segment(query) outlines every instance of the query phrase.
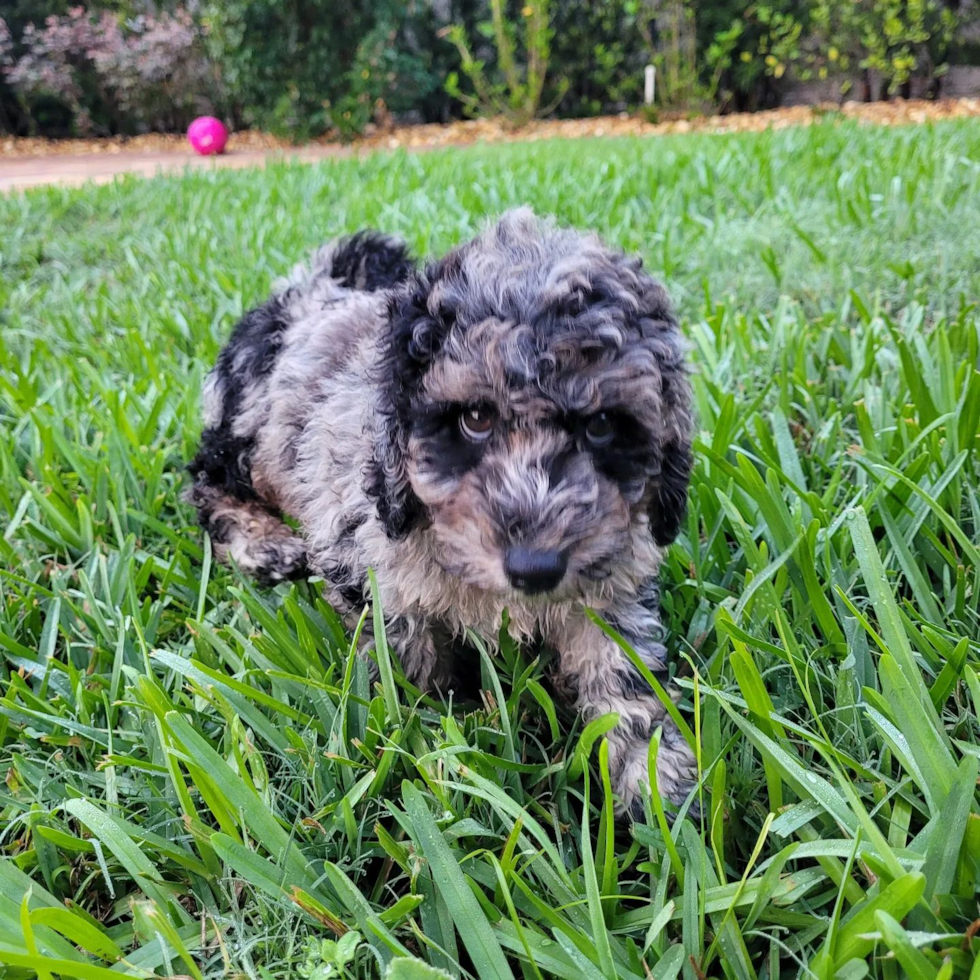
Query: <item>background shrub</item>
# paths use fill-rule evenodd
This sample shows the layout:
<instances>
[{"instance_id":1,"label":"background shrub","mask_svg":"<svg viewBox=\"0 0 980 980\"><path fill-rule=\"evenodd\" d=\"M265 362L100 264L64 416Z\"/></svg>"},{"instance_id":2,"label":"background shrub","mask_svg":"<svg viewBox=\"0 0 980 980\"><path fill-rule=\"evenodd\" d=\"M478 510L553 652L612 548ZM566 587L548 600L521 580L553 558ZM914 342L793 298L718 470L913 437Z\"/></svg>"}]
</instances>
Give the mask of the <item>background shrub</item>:
<instances>
[{"instance_id":1,"label":"background shrub","mask_svg":"<svg viewBox=\"0 0 980 980\"><path fill-rule=\"evenodd\" d=\"M111 92L118 107L128 120L141 128L175 130L184 129L195 116L212 109L220 102L220 88L216 70L205 57L199 28L186 10L178 7L174 12L157 15L142 14L128 21L125 35L117 26L117 44L96 52L94 59L98 72Z\"/></svg>"},{"instance_id":2,"label":"background shrub","mask_svg":"<svg viewBox=\"0 0 980 980\"><path fill-rule=\"evenodd\" d=\"M542 98L548 77L553 31L549 0L537 0L522 7L519 18L508 18L505 0L489 0L491 18L489 23L478 25L492 41L496 72L488 71L485 60L475 57L472 39L463 25L453 24L442 32L458 51L461 61L461 69L474 91L470 94L460 86L459 73L453 71L447 79L446 90L462 103L469 115L503 115L513 126L523 126L538 116L549 114L562 101L568 82L563 77L557 81L557 92L550 106L543 108Z\"/></svg>"},{"instance_id":3,"label":"background shrub","mask_svg":"<svg viewBox=\"0 0 980 980\"><path fill-rule=\"evenodd\" d=\"M94 12L74 6L63 15L50 14L41 27L30 21L22 29L19 57L14 58L15 47L9 38L4 76L15 95L26 127L57 135L67 129L79 135L128 133L157 129L183 129L196 114L214 107L218 85L216 75L204 56L198 26L184 9L125 18L109 9ZM56 122L50 121L53 107Z\"/></svg>"},{"instance_id":4,"label":"background shrub","mask_svg":"<svg viewBox=\"0 0 980 980\"><path fill-rule=\"evenodd\" d=\"M104 134L117 131L119 120L115 104L98 64L107 64L118 56L115 50L122 42L117 20L111 13L89 14L83 7L75 7L63 16L50 15L41 27L29 22L25 27L22 37L24 53L5 73L9 84L23 97L25 106L29 106L31 97L56 99L70 110L77 133L85 135L93 132Z\"/></svg>"},{"instance_id":5,"label":"background shrub","mask_svg":"<svg viewBox=\"0 0 980 980\"><path fill-rule=\"evenodd\" d=\"M696 19L698 50L722 60L718 94L723 107L741 111L772 107L779 102L783 79L788 69L798 63L800 57L799 44L809 24L809 10L813 0L769 0L748 3L744 0L719 0L698 8Z\"/></svg>"},{"instance_id":6,"label":"background shrub","mask_svg":"<svg viewBox=\"0 0 980 980\"><path fill-rule=\"evenodd\" d=\"M21 101L7 81L3 69L10 66L24 52L20 41L25 27L30 23L42 24L47 16L64 13L68 8L68 0L5 0L0 7L0 20L4 23L6 30L0 29L6 38L5 46L6 60L0 59L0 130L15 133L23 133L27 131L29 120ZM46 128L60 125L64 130L71 125L70 113L55 100L50 100L47 110L41 104L35 107Z\"/></svg>"},{"instance_id":7,"label":"background shrub","mask_svg":"<svg viewBox=\"0 0 980 980\"><path fill-rule=\"evenodd\" d=\"M888 94L907 94L911 75L918 74L937 83L945 71L952 42L957 31L966 29L968 17L975 16L975 7L957 10L942 0L874 0L860 4L847 3L843 0L812 0L815 54L810 60L817 61L821 69L844 76L844 89L849 90L856 69L860 69L863 85L860 97L873 98L868 73L874 71L879 75Z\"/></svg>"},{"instance_id":8,"label":"background shrub","mask_svg":"<svg viewBox=\"0 0 980 980\"><path fill-rule=\"evenodd\" d=\"M652 21L652 13L648 4L637 0L609 0L597 3L586 0L552 0L554 33L551 44L552 72L566 82L566 91L557 108L558 114L569 117L587 116L629 108L642 100L644 66L651 61L652 50L641 28Z\"/></svg>"},{"instance_id":9,"label":"background shrub","mask_svg":"<svg viewBox=\"0 0 980 980\"><path fill-rule=\"evenodd\" d=\"M351 0L342 4L331 0L215 0L205 4L203 15L210 51L235 99L236 115L245 123L296 136L316 135L332 128L347 136L357 132L380 110L405 111L425 102L440 86L431 8L417 0Z\"/></svg>"}]
</instances>

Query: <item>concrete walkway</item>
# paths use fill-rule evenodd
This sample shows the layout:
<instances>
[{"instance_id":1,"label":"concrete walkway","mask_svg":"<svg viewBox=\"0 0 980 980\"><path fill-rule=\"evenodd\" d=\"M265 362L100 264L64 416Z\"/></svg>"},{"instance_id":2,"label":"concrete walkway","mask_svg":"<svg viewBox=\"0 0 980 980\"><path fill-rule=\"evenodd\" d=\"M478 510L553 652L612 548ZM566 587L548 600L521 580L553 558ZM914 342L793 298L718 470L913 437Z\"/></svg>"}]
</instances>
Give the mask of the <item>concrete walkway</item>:
<instances>
[{"instance_id":1,"label":"concrete walkway","mask_svg":"<svg viewBox=\"0 0 980 980\"><path fill-rule=\"evenodd\" d=\"M152 176L164 172L178 172L186 168L194 170L262 166L273 160L294 160L308 162L351 155L350 148L320 145L283 150L242 150L215 157L202 157L190 152L147 152L94 153L79 155L60 155L0 158L0 193L46 184L77 185L87 182L105 183L122 174Z\"/></svg>"}]
</instances>

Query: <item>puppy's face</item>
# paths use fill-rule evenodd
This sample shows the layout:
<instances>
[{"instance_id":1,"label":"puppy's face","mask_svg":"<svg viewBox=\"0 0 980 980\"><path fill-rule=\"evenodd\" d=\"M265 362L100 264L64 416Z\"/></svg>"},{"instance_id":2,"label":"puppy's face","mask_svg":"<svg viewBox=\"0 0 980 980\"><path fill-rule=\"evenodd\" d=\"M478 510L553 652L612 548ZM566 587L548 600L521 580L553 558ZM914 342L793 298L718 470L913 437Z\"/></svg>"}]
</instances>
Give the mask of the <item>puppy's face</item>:
<instances>
[{"instance_id":1,"label":"puppy's face","mask_svg":"<svg viewBox=\"0 0 980 980\"><path fill-rule=\"evenodd\" d=\"M408 444L410 485L427 512L443 566L480 588L504 592L512 588L530 594L575 593L583 581L607 577L615 561L630 561L629 532L634 509L642 500L648 475L658 470L655 431L661 417L658 379L650 361L631 351L617 357L585 352L579 340L538 337L533 326L490 318L458 332L425 375Z\"/></svg>"},{"instance_id":2,"label":"puppy's face","mask_svg":"<svg viewBox=\"0 0 980 980\"><path fill-rule=\"evenodd\" d=\"M405 486L442 566L482 590L557 598L576 597L632 560L633 534L647 527L659 545L671 540L680 521L689 469L689 402L679 339L662 289L639 271L639 264L605 248L594 239L545 227L521 211L433 268L417 290L401 328L410 358L401 362L401 461Z\"/></svg>"}]
</instances>

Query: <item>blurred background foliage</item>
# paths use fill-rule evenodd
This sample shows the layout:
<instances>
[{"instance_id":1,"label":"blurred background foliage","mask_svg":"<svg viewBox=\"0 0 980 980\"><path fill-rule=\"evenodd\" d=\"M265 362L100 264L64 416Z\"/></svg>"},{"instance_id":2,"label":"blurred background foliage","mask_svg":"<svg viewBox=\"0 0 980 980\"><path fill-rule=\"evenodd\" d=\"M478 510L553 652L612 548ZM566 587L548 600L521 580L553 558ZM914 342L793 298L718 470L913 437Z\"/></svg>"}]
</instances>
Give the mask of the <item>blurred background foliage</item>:
<instances>
[{"instance_id":1,"label":"blurred background foliage","mask_svg":"<svg viewBox=\"0 0 980 980\"><path fill-rule=\"evenodd\" d=\"M659 68L655 114L740 111L774 107L802 83L821 83L824 95L864 99L908 96L913 90L938 97L949 63L977 63L976 2L959 0L654 0L352 0L189 0L185 3L120 0L74 5L58 0L9 0L0 7L0 126L7 133L59 136L125 134L181 130L199 112L216 112L236 127L256 127L300 140L328 133L343 139L394 120L433 122L477 114L505 114L519 125L540 114L577 117L641 109L645 65Z\"/></svg>"}]
</instances>

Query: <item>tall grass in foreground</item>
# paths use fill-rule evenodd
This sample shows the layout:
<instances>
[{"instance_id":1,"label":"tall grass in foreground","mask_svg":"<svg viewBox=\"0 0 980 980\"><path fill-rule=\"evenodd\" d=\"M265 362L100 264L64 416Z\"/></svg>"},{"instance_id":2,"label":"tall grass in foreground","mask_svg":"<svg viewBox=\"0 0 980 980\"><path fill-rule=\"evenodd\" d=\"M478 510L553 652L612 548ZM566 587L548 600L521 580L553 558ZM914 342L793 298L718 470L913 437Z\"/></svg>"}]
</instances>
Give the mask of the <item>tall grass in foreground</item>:
<instances>
[{"instance_id":1,"label":"tall grass in foreground","mask_svg":"<svg viewBox=\"0 0 980 980\"><path fill-rule=\"evenodd\" d=\"M0 865L0 962L10 976L376 977L603 978L980 978L980 798L980 624L980 390L976 270L980 243L980 125L897 131L826 127L755 136L501 148L159 181L1 200L0 309L0 644L8 669L0 705L3 861ZM680 298L692 347L701 435L687 527L664 568L664 607L689 722L700 738L705 818L671 826L654 798L646 821L629 827L613 820L601 721L580 729L548 687L548 663L502 641L481 659L483 702L449 705L414 691L382 645L383 683L374 685L314 582L265 593L215 565L178 501L182 466L195 440L201 375L235 316L315 240L369 222L406 233L420 249L443 249L487 213L522 200L644 251Z\"/></svg>"}]
</instances>

